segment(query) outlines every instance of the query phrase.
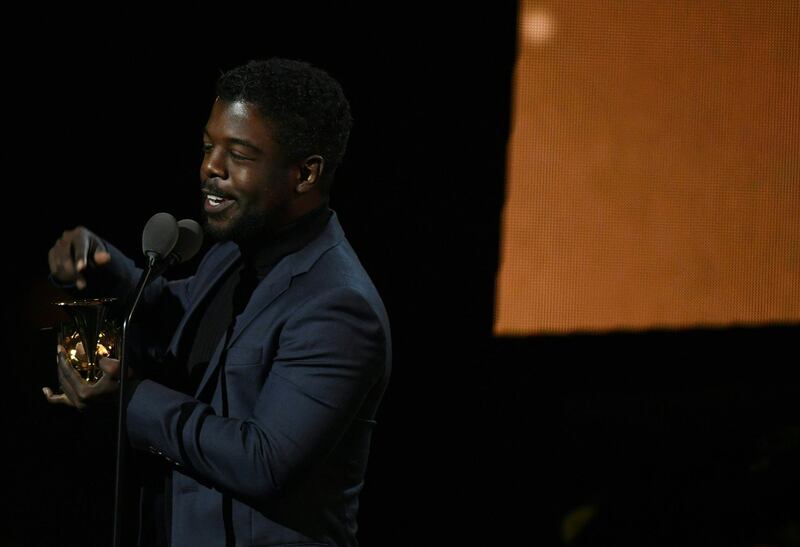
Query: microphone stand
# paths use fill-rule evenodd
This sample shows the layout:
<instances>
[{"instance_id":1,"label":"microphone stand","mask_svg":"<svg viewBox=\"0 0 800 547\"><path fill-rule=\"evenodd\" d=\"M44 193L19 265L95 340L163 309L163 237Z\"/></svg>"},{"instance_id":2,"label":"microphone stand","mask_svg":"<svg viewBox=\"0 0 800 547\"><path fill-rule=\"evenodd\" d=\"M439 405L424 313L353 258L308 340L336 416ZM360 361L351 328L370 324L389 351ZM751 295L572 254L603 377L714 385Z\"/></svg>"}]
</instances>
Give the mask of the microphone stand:
<instances>
[{"instance_id":1,"label":"microphone stand","mask_svg":"<svg viewBox=\"0 0 800 547\"><path fill-rule=\"evenodd\" d=\"M157 261L157 254L148 252L148 263L146 271L141 276L134 294L133 302L123 323L119 357L118 427L117 436L114 512L113 535L113 547L122 547L122 529L124 506L124 473L126 461L126 449L127 445L125 432L127 391L126 390L127 369L126 346L127 328L141 299L143 292L153 275Z\"/></svg>"}]
</instances>

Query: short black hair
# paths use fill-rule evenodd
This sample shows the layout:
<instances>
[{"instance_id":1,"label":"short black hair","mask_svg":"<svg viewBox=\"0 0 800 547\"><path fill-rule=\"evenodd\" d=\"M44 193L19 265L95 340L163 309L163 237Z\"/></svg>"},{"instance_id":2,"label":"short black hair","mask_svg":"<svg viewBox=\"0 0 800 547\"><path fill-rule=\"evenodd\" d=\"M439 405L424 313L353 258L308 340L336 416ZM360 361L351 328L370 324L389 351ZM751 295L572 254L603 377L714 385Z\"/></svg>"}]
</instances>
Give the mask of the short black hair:
<instances>
[{"instance_id":1,"label":"short black hair","mask_svg":"<svg viewBox=\"0 0 800 547\"><path fill-rule=\"evenodd\" d=\"M345 154L352 123L352 118L349 104L339 83L327 73L305 62L279 58L271 58L266 60L254 60L226 72L218 79L216 89L219 99L228 102L242 101L256 105L275 132L274 136L285 159L291 161L299 160L318 153L326 160L322 178L322 189L326 194L336 168Z\"/></svg>"}]
</instances>

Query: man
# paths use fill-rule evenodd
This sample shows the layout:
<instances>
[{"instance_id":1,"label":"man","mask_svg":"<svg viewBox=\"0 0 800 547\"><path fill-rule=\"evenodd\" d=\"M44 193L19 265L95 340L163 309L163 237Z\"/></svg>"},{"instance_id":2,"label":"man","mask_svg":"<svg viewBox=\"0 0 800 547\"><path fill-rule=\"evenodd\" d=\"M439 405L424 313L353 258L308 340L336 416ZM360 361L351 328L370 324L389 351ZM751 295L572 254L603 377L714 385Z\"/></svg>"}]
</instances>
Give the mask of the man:
<instances>
[{"instance_id":1,"label":"man","mask_svg":"<svg viewBox=\"0 0 800 547\"><path fill-rule=\"evenodd\" d=\"M350 108L339 86L329 75L302 62L274 59L241 65L222 76L204 134L201 176L206 233L219 240L203 258L194 277L169 283L159 277L146 291L142 311L137 313L136 373L127 405L127 433L132 448L157 455L167 465L165 491L146 495L152 504L165 506L155 516L155 530L141 530L143 544L168 544L174 547L205 545L356 545L356 516L375 415L388 381L391 363L390 329L381 299L346 239L335 214L328 207L328 194L336 167L344 154L351 124ZM65 233L48 254L53 279L96 294L130 294L141 272L114 247L82 227ZM117 388L117 361L103 359L104 377L94 385L83 384L59 348L59 376L63 394L44 388L48 402L84 408L110 396Z\"/></svg>"}]
</instances>

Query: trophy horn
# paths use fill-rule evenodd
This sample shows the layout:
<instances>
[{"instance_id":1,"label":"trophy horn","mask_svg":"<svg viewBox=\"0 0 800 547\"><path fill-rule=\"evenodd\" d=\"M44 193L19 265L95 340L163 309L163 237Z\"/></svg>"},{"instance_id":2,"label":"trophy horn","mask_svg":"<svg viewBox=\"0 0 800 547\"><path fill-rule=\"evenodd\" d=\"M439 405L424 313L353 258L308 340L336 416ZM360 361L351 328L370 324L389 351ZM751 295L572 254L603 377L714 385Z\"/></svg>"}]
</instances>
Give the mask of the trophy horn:
<instances>
[{"instance_id":1,"label":"trophy horn","mask_svg":"<svg viewBox=\"0 0 800 547\"><path fill-rule=\"evenodd\" d=\"M102 347L104 355L109 355L116 344L116 338L107 320L108 304L117 300L116 298L90 299L54 303L65 310L71 321L71 326L62 329L62 343L70 355L70 361L76 361L73 365L81 374L84 379L91 382L96 381L103 374L99 368L97 359L98 349ZM74 357L78 342L81 342L85 357Z\"/></svg>"}]
</instances>

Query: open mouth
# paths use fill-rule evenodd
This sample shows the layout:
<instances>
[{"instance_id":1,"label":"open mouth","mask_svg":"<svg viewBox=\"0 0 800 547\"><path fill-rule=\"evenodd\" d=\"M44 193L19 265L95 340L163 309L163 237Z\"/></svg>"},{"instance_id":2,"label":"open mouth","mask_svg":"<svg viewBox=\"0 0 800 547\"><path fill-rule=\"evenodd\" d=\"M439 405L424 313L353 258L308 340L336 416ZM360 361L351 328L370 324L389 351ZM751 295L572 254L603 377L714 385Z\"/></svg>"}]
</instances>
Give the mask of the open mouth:
<instances>
[{"instance_id":1,"label":"open mouth","mask_svg":"<svg viewBox=\"0 0 800 547\"><path fill-rule=\"evenodd\" d=\"M221 212L231 206L235 201L235 200L218 195L210 193L206 195L204 202L204 209L206 213L212 214Z\"/></svg>"}]
</instances>

